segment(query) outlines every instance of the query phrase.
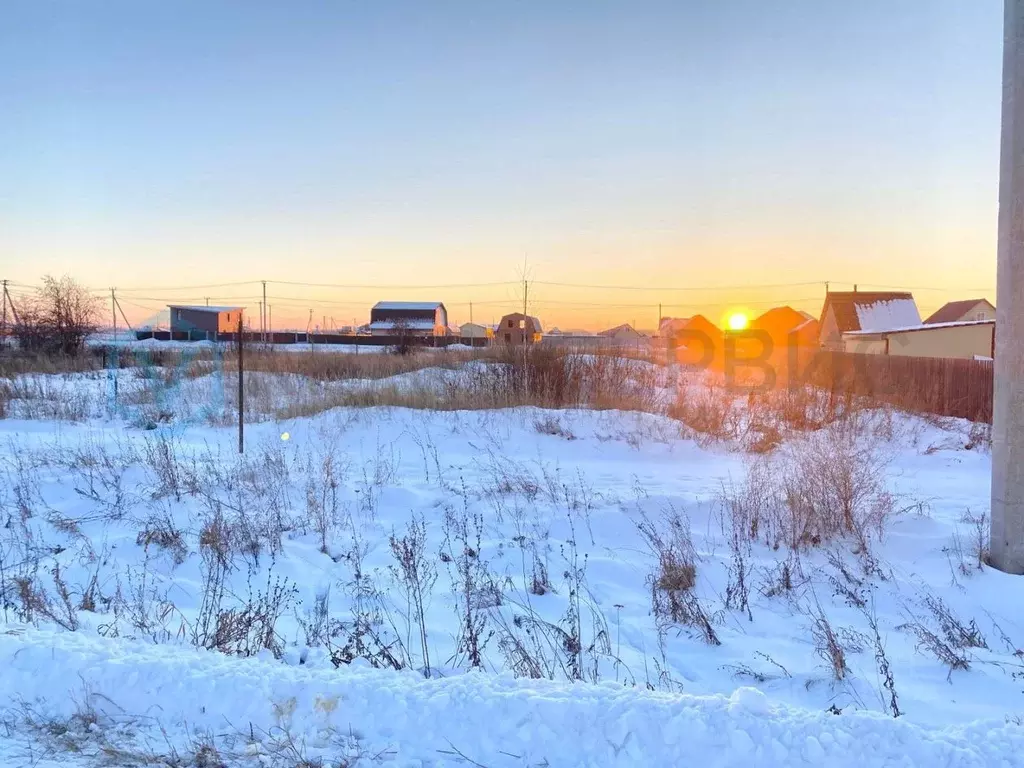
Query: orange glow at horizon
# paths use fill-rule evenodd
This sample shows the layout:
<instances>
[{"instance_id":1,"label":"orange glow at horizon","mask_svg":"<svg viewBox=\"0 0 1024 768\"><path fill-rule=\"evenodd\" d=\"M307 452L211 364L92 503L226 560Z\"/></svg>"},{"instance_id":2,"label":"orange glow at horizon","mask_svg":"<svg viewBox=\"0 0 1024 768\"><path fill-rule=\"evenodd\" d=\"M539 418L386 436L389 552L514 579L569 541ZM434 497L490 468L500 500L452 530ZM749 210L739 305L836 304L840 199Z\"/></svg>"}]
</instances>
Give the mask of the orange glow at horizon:
<instances>
[{"instance_id":1,"label":"orange glow at horizon","mask_svg":"<svg viewBox=\"0 0 1024 768\"><path fill-rule=\"evenodd\" d=\"M734 312L729 315L727 322L728 329L732 331L738 331L745 330L749 325L750 320L747 314L743 312Z\"/></svg>"}]
</instances>

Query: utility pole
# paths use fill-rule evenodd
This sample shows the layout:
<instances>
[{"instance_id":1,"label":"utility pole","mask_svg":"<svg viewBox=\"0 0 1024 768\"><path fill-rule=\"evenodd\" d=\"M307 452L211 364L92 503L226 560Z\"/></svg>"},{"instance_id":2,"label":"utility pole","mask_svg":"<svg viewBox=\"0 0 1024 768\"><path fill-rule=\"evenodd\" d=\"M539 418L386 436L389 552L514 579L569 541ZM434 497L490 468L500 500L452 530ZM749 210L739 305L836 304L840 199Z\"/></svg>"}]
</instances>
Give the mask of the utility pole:
<instances>
[{"instance_id":1,"label":"utility pole","mask_svg":"<svg viewBox=\"0 0 1024 768\"><path fill-rule=\"evenodd\" d=\"M244 388L243 384L244 368L244 331L242 313L240 313L238 327L238 450L240 454L244 453Z\"/></svg>"},{"instance_id":2,"label":"utility pole","mask_svg":"<svg viewBox=\"0 0 1024 768\"><path fill-rule=\"evenodd\" d=\"M267 301L266 294L266 282L265 279L262 283L262 302L261 306L263 312L266 312ZM262 341L265 345L267 339L266 336L266 328L267 324L265 321L266 319L264 314L264 317Z\"/></svg>"},{"instance_id":3,"label":"utility pole","mask_svg":"<svg viewBox=\"0 0 1024 768\"><path fill-rule=\"evenodd\" d=\"M993 566L1008 573L1024 574L1024 0L1004 0L1004 23L1002 115L998 232L997 313L994 366L995 390L993 417L993 454L990 549Z\"/></svg>"},{"instance_id":4,"label":"utility pole","mask_svg":"<svg viewBox=\"0 0 1024 768\"><path fill-rule=\"evenodd\" d=\"M206 306L209 306L209 297L205 297L205 302Z\"/></svg>"},{"instance_id":5,"label":"utility pole","mask_svg":"<svg viewBox=\"0 0 1024 768\"><path fill-rule=\"evenodd\" d=\"M7 344L7 290L8 280L4 279L2 282L2 320L0 320L0 348L5 348Z\"/></svg>"},{"instance_id":6,"label":"utility pole","mask_svg":"<svg viewBox=\"0 0 1024 768\"><path fill-rule=\"evenodd\" d=\"M116 344L117 338L117 322L115 290L112 286L110 290L111 300L111 306L113 326L113 333L114 341Z\"/></svg>"}]
</instances>

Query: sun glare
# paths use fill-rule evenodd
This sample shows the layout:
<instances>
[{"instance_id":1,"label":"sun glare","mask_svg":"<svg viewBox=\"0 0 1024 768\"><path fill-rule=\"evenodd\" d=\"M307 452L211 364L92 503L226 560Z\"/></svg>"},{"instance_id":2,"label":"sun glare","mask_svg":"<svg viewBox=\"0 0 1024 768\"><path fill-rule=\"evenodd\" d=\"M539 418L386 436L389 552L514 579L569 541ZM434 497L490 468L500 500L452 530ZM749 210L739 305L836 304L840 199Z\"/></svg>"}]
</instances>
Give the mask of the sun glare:
<instances>
[{"instance_id":1,"label":"sun glare","mask_svg":"<svg viewBox=\"0 0 1024 768\"><path fill-rule=\"evenodd\" d=\"M744 313L732 313L728 319L728 324L729 330L736 331L746 330L749 324L749 319Z\"/></svg>"}]
</instances>

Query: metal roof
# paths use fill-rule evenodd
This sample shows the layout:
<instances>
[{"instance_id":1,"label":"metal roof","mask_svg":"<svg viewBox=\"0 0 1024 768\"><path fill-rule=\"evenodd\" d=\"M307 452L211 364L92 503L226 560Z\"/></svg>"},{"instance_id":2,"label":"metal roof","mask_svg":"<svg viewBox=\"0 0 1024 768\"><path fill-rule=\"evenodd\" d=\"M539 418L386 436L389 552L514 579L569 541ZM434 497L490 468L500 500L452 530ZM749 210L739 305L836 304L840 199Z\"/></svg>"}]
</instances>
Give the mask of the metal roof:
<instances>
[{"instance_id":1,"label":"metal roof","mask_svg":"<svg viewBox=\"0 0 1024 768\"><path fill-rule=\"evenodd\" d=\"M244 309L244 307L238 306L218 306L196 305L166 305L172 309L184 309L192 311L201 311L214 313L218 313L236 311Z\"/></svg>"},{"instance_id":2,"label":"metal roof","mask_svg":"<svg viewBox=\"0 0 1024 768\"><path fill-rule=\"evenodd\" d=\"M924 321L928 324L937 324L941 323L954 322L976 306L980 304L986 304L994 309L994 306L986 299L981 298L967 300L953 301L946 304Z\"/></svg>"},{"instance_id":3,"label":"metal roof","mask_svg":"<svg viewBox=\"0 0 1024 768\"><path fill-rule=\"evenodd\" d=\"M418 302L396 301L381 301L374 305L373 309L384 310L411 310L434 311L438 308L444 305L440 302Z\"/></svg>"},{"instance_id":4,"label":"metal roof","mask_svg":"<svg viewBox=\"0 0 1024 768\"><path fill-rule=\"evenodd\" d=\"M926 323L918 325L872 331L848 331L843 333L844 336L882 336L902 333L935 330L946 328L965 327L985 325L994 325L996 320L977 320L975 321L965 321L938 323Z\"/></svg>"}]
</instances>

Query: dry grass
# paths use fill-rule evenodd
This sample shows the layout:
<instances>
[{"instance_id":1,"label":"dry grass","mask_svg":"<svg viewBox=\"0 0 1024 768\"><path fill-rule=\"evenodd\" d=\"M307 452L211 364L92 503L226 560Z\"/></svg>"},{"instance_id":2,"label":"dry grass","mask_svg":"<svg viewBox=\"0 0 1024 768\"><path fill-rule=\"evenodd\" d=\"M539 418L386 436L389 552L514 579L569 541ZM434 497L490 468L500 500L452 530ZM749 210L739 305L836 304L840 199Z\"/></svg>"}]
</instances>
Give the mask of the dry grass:
<instances>
[{"instance_id":1,"label":"dry grass","mask_svg":"<svg viewBox=\"0 0 1024 768\"><path fill-rule=\"evenodd\" d=\"M775 549L784 546L794 550L818 546L839 538L851 538L864 554L868 551L870 538L881 538L890 519L898 513L897 499L886 487L886 471L891 457L884 442L869 435L862 435L838 423L827 429L791 440L772 454L751 458L743 482L725 485L720 500L736 530Z\"/></svg>"}]
</instances>

